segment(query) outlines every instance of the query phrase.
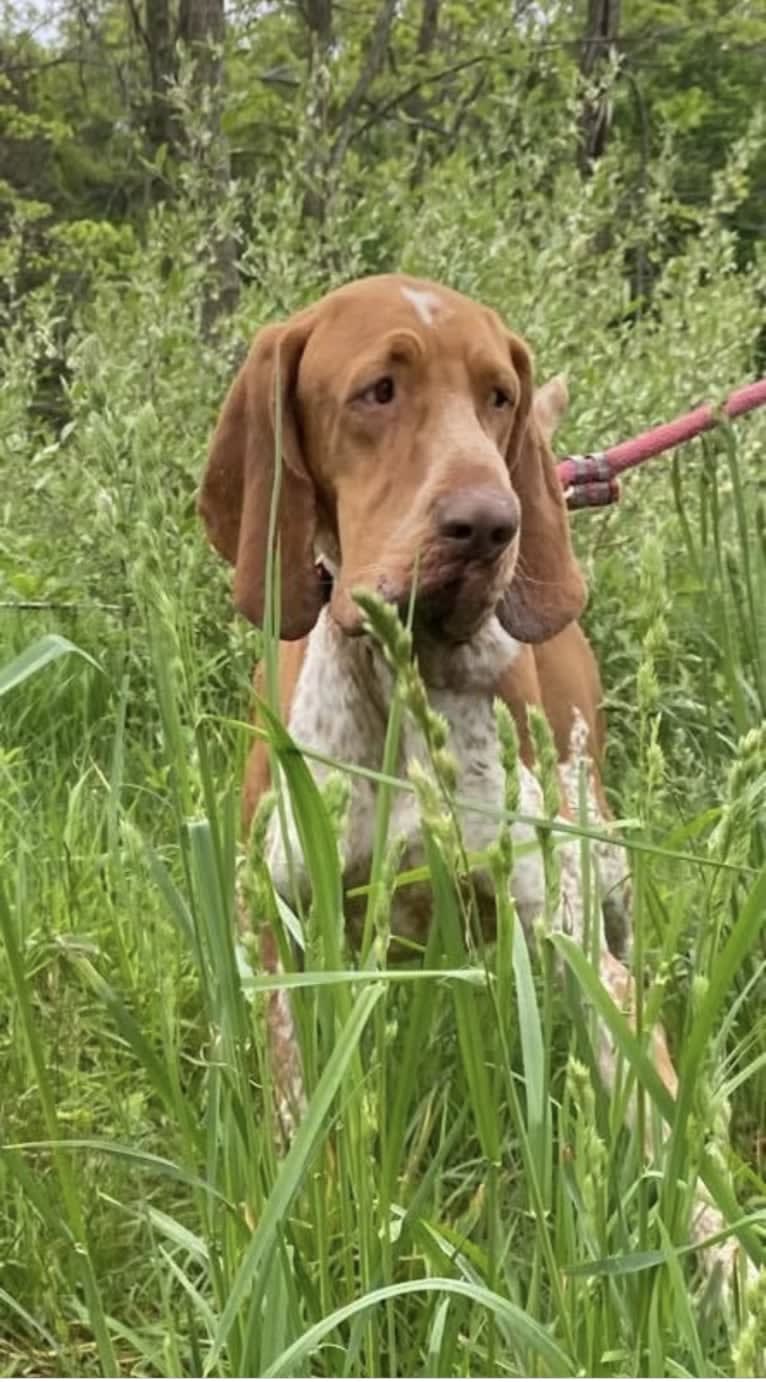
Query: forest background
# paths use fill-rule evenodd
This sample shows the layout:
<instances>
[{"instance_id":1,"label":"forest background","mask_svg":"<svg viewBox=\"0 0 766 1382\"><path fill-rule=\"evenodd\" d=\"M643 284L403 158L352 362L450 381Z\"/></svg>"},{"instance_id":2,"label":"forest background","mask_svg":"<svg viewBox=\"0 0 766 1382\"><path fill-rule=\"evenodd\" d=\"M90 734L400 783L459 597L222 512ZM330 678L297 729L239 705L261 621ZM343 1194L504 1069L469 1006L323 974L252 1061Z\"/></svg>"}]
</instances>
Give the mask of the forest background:
<instances>
[{"instance_id":1,"label":"forest background","mask_svg":"<svg viewBox=\"0 0 766 1382\"><path fill-rule=\"evenodd\" d=\"M633 854L637 966L644 1013L662 1012L683 1077L666 1178L647 1164L596 1080L588 1032L598 992L588 965L561 987L550 949L468 956L454 935L435 940L424 970L359 982L352 955L338 954L318 884L306 987L296 991L312 1105L296 1154L275 1159L263 1056L262 993L233 944L231 882L251 671L262 641L232 614L228 574L204 543L193 501L214 416L253 332L350 277L400 268L446 282L495 306L534 348L538 378L567 373L572 405L557 441L561 452L599 448L765 373L766 11L748 0L368 0L107 0L68 0L35 8L10 0L0 16L0 919L6 962L0 968L0 1369L4 1375L352 1373L358 1375L764 1375L766 1296L706 1292L688 1242L688 1199L704 1155L713 1156L730 1191L726 1217L746 1226L753 1263L762 1260L766 1141L766 962L760 930L766 910L766 527L762 414L628 478L620 506L572 519L591 594L585 623L601 660L610 726L608 792ZM659 1107L639 1055L623 1050L645 1120ZM343 795L301 804L313 830L336 829Z\"/></svg>"}]
</instances>

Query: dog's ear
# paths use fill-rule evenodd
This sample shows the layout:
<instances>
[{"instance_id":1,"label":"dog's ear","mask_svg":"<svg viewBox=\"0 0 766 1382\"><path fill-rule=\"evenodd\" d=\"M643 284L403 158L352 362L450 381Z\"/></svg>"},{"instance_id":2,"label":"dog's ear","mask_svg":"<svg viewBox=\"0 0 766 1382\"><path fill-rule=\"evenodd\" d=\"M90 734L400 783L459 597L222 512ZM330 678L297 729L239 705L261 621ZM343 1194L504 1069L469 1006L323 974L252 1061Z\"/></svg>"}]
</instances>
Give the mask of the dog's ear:
<instances>
[{"instance_id":1,"label":"dog's ear","mask_svg":"<svg viewBox=\"0 0 766 1382\"><path fill-rule=\"evenodd\" d=\"M534 414L545 442L550 445L568 409L569 397L565 374L559 374L552 377L534 390L533 405Z\"/></svg>"},{"instance_id":2,"label":"dog's ear","mask_svg":"<svg viewBox=\"0 0 766 1382\"><path fill-rule=\"evenodd\" d=\"M303 459L299 426L295 410L295 388L301 357L317 317L311 309L282 324L269 326L260 331L223 405L211 444L197 504L211 542L234 567L234 600L238 609L254 624L263 625L265 613L267 552L275 473L277 434L281 429L281 480L275 530L279 545L281 576L280 637L290 640L299 638L311 631L323 602L321 583L315 564L314 541L316 514L314 487Z\"/></svg>"},{"instance_id":3,"label":"dog's ear","mask_svg":"<svg viewBox=\"0 0 766 1382\"><path fill-rule=\"evenodd\" d=\"M585 584L573 552L566 507L549 442L562 405L561 379L551 380L533 400L532 365L526 346L517 337L511 337L510 349L514 367L521 382L521 397L507 456L511 482L519 498L521 511L520 549L512 580L498 606L497 614L504 627L522 643L539 643L552 637L581 614L586 598ZM564 384L562 407L566 407L566 389Z\"/></svg>"}]
</instances>

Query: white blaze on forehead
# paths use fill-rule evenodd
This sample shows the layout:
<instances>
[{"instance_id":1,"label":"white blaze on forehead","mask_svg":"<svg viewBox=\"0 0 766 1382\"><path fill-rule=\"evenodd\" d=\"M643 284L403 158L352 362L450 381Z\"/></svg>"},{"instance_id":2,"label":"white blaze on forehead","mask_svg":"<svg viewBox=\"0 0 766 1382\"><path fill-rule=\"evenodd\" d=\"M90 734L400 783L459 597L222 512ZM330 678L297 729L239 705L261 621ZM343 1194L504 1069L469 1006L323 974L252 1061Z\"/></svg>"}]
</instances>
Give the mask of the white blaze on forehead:
<instances>
[{"instance_id":1,"label":"white blaze on forehead","mask_svg":"<svg viewBox=\"0 0 766 1382\"><path fill-rule=\"evenodd\" d=\"M443 304L438 295L428 290L420 290L403 287L400 292L413 306L420 320L427 326L432 326L434 315L442 309Z\"/></svg>"}]
</instances>

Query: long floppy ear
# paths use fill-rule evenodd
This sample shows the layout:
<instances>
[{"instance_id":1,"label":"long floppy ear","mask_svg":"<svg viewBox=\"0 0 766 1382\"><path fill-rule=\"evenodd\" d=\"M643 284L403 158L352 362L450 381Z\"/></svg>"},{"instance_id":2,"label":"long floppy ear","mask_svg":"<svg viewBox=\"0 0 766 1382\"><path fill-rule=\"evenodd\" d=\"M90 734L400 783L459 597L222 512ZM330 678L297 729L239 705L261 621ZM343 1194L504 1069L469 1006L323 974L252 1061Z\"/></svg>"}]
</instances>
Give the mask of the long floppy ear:
<instances>
[{"instance_id":1,"label":"long floppy ear","mask_svg":"<svg viewBox=\"0 0 766 1382\"><path fill-rule=\"evenodd\" d=\"M280 636L290 641L302 637L312 629L323 602L322 582L315 566L314 545L316 514L314 487L304 462L294 404L295 386L302 352L317 318L311 309L282 324L261 329L223 405L211 443L197 505L211 543L234 567L234 603L253 624L263 625L265 613L267 549L275 470L277 386L281 403L282 468L276 534L279 540L281 576Z\"/></svg>"},{"instance_id":2,"label":"long floppy ear","mask_svg":"<svg viewBox=\"0 0 766 1382\"><path fill-rule=\"evenodd\" d=\"M569 397L565 374L557 374L534 389L533 408L534 414L545 441L550 445L568 409Z\"/></svg>"},{"instance_id":3,"label":"long floppy ear","mask_svg":"<svg viewBox=\"0 0 766 1382\"><path fill-rule=\"evenodd\" d=\"M532 396L532 368L528 350L518 338L511 337L511 357L522 386L522 395L508 454L511 482L519 498L521 509L521 529L519 554L511 584L498 605L497 613L503 626L517 639L526 643L544 642L581 615L586 599L585 584L572 548L566 504L557 476L545 417L538 419Z\"/></svg>"}]
</instances>

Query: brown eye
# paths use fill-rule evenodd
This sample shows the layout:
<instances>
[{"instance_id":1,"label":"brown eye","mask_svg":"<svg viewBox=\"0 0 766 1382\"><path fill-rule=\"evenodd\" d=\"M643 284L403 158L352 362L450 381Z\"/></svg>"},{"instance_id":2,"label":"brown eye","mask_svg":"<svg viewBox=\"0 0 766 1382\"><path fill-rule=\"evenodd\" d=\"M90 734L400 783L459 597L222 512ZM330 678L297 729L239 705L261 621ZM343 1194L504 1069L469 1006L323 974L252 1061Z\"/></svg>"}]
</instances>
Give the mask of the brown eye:
<instances>
[{"instance_id":1,"label":"brown eye","mask_svg":"<svg viewBox=\"0 0 766 1382\"><path fill-rule=\"evenodd\" d=\"M385 405L393 401L395 394L395 388L394 379L390 376L382 376L359 395L361 401L372 404Z\"/></svg>"},{"instance_id":2,"label":"brown eye","mask_svg":"<svg viewBox=\"0 0 766 1382\"><path fill-rule=\"evenodd\" d=\"M491 390L490 400L493 408L501 409L512 406L512 399L506 390L497 387Z\"/></svg>"}]
</instances>

